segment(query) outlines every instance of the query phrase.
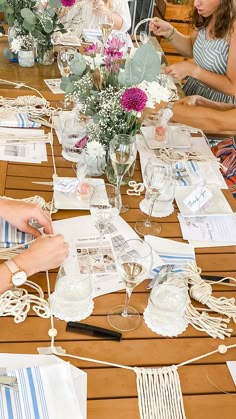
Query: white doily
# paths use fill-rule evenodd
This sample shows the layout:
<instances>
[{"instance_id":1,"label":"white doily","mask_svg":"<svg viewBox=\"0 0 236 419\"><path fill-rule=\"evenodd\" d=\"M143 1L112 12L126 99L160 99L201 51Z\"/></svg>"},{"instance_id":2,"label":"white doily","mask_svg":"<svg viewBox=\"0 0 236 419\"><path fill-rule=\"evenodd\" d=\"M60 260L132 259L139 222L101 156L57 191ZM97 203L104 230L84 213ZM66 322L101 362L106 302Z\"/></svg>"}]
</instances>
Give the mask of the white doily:
<instances>
[{"instance_id":1,"label":"white doily","mask_svg":"<svg viewBox=\"0 0 236 419\"><path fill-rule=\"evenodd\" d=\"M161 217L166 217L168 216L174 212L174 207L172 203L167 203L163 201L157 201L154 205L153 210L151 216L156 217L163 218ZM139 206L142 212L148 215L149 214L149 210L150 204L146 199L144 199L140 202Z\"/></svg>"},{"instance_id":2,"label":"white doily","mask_svg":"<svg viewBox=\"0 0 236 419\"><path fill-rule=\"evenodd\" d=\"M159 321L156 321L153 317L151 312L148 307L144 310L143 317L143 318L148 328L152 330L154 332L163 336L174 337L179 335L186 330L188 326L188 322L181 316L177 317L178 316L173 316L173 318L169 319L160 319L159 317Z\"/></svg>"},{"instance_id":3,"label":"white doily","mask_svg":"<svg viewBox=\"0 0 236 419\"><path fill-rule=\"evenodd\" d=\"M94 303L92 299L84 311L78 311L79 307L79 303L75 304L71 303L69 308L63 308L61 298L57 297L56 293L51 294L49 301L50 303L51 314L52 314L57 318L61 320L67 321L78 321L83 320L90 316L92 314L94 307Z\"/></svg>"}]
</instances>

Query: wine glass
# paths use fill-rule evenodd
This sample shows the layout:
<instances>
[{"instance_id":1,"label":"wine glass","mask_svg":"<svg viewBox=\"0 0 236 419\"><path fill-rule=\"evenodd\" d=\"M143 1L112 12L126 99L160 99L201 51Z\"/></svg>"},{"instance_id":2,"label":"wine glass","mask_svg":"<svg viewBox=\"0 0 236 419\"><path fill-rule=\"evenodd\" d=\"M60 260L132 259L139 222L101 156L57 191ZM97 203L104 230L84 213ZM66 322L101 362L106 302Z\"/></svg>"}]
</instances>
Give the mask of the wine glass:
<instances>
[{"instance_id":1,"label":"wine glass","mask_svg":"<svg viewBox=\"0 0 236 419\"><path fill-rule=\"evenodd\" d=\"M148 35L146 31L140 31L140 40L143 45L147 43L148 43L149 39L150 39L150 35Z\"/></svg>"},{"instance_id":2,"label":"wine glass","mask_svg":"<svg viewBox=\"0 0 236 419\"><path fill-rule=\"evenodd\" d=\"M145 220L137 221L135 225L135 231L142 236L149 235L159 235L161 231L161 225L155 221L151 221L151 216L153 211L154 205L156 201L161 194L166 191L165 187L168 183L171 178L172 182L172 167L152 157L147 164L144 171L144 182L146 189L146 197L149 202L148 216Z\"/></svg>"},{"instance_id":3,"label":"wine glass","mask_svg":"<svg viewBox=\"0 0 236 419\"><path fill-rule=\"evenodd\" d=\"M112 31L114 24L114 17L112 11L111 13L107 13L100 16L99 17L99 28L102 34L102 37L103 47L105 47L107 41Z\"/></svg>"},{"instance_id":4,"label":"wine glass","mask_svg":"<svg viewBox=\"0 0 236 419\"><path fill-rule=\"evenodd\" d=\"M115 172L117 180L117 187L120 191L120 186L124 175L129 169L135 160L137 151L136 147L135 138L136 137L124 134L119 134L110 142L109 151L109 155L111 162L113 168ZM127 204L123 204L121 208L121 213L126 212L129 208Z\"/></svg>"},{"instance_id":5,"label":"wine glass","mask_svg":"<svg viewBox=\"0 0 236 419\"><path fill-rule=\"evenodd\" d=\"M134 308L129 306L129 303L133 289L142 281L147 278L152 265L152 249L150 245L140 239L130 239L125 242L120 251L117 257L117 267L125 284L126 292L126 299L124 305L118 305L112 308L108 313L108 323L116 329L122 331L128 331L136 329L139 325L141 321L141 318L138 311Z\"/></svg>"},{"instance_id":6,"label":"wine glass","mask_svg":"<svg viewBox=\"0 0 236 419\"><path fill-rule=\"evenodd\" d=\"M90 211L91 215L96 227L100 233L99 238L98 253L100 254L100 258L102 258L102 241L105 233L108 232L109 227L113 219L118 216L120 211L121 205L121 198L119 189L115 186L110 184L100 184L95 187L90 199Z\"/></svg>"},{"instance_id":7,"label":"wine glass","mask_svg":"<svg viewBox=\"0 0 236 419\"><path fill-rule=\"evenodd\" d=\"M58 52L57 59L57 64L62 77L67 77L71 74L71 70L70 66L72 61L75 57L77 53L77 51L75 48L71 47L61 46ZM64 101L65 102L61 102L57 105L61 108L65 110L70 110L71 106L65 98Z\"/></svg>"}]
</instances>

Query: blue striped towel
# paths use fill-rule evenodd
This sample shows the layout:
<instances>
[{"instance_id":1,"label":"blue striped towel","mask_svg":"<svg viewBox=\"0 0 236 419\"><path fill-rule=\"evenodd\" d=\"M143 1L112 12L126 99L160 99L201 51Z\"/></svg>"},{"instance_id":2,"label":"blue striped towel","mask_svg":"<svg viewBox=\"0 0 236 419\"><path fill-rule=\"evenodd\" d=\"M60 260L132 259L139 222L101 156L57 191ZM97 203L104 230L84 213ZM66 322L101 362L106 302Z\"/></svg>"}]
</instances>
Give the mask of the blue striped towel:
<instances>
[{"instance_id":1,"label":"blue striped towel","mask_svg":"<svg viewBox=\"0 0 236 419\"><path fill-rule=\"evenodd\" d=\"M176 185L181 186L186 186L198 183L201 179L201 177L199 171L199 166L197 162L195 161L189 160L191 161L180 161L176 162L175 168L176 180Z\"/></svg>"},{"instance_id":2,"label":"blue striped towel","mask_svg":"<svg viewBox=\"0 0 236 419\"><path fill-rule=\"evenodd\" d=\"M23 113L12 113L11 115L4 118L2 117L0 117L0 127L10 127L33 128L37 128L41 126L42 125L38 123L30 120L27 115L28 114L21 112Z\"/></svg>"},{"instance_id":3,"label":"blue striped towel","mask_svg":"<svg viewBox=\"0 0 236 419\"><path fill-rule=\"evenodd\" d=\"M0 247L3 248L8 248L16 246L21 244L25 244L31 241L34 237L31 235L20 231L14 226L10 224L2 218L0 218Z\"/></svg>"},{"instance_id":4,"label":"blue striped towel","mask_svg":"<svg viewBox=\"0 0 236 419\"><path fill-rule=\"evenodd\" d=\"M0 419L49 419L42 379L39 367L35 367L31 368L19 369L6 374L8 375L16 377L19 391L7 388L0 387Z\"/></svg>"},{"instance_id":5,"label":"blue striped towel","mask_svg":"<svg viewBox=\"0 0 236 419\"><path fill-rule=\"evenodd\" d=\"M177 272L181 272L182 268L183 267L190 264L195 262L195 256L194 247L188 244L175 241L171 240L148 235L149 236L145 236L145 241L149 243L152 248L154 252L156 252L162 261L162 263L155 266L153 266L151 273L151 277L155 277L157 273L159 273L161 269L164 265L173 265L172 271Z\"/></svg>"}]
</instances>

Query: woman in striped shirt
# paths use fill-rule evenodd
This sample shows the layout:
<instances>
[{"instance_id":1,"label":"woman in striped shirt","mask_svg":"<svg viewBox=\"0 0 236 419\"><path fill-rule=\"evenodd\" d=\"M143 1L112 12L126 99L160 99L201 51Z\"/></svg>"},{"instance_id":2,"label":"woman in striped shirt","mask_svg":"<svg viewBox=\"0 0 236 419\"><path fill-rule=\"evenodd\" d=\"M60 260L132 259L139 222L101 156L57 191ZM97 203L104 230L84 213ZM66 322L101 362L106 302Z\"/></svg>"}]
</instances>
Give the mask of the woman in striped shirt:
<instances>
[{"instance_id":1,"label":"woman in striped shirt","mask_svg":"<svg viewBox=\"0 0 236 419\"><path fill-rule=\"evenodd\" d=\"M195 0L192 18L192 22L195 28L191 37L183 35L178 31L169 23L155 17L150 23L150 28L156 35L165 37L177 50L180 54L193 60L185 61L165 67L165 72L170 75L179 80L187 78L184 88L185 95L200 95L209 99L220 102L224 102L235 103L236 83L236 2L235 0Z\"/></svg>"}]
</instances>

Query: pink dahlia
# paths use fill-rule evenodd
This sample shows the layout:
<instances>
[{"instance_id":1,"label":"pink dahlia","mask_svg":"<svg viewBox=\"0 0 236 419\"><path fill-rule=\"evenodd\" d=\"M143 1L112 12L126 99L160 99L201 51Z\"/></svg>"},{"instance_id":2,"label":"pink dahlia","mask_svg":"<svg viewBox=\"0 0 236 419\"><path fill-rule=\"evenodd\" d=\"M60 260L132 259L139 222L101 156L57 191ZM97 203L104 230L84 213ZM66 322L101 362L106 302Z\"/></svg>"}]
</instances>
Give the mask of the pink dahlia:
<instances>
[{"instance_id":1,"label":"pink dahlia","mask_svg":"<svg viewBox=\"0 0 236 419\"><path fill-rule=\"evenodd\" d=\"M62 6L67 7L71 7L75 4L76 0L61 0L61 2Z\"/></svg>"},{"instance_id":2,"label":"pink dahlia","mask_svg":"<svg viewBox=\"0 0 236 419\"><path fill-rule=\"evenodd\" d=\"M141 112L143 111L146 105L148 99L146 93L142 90L138 88L134 87L135 88L130 88L125 91L122 96L121 100L121 104L124 110L128 112L132 111Z\"/></svg>"},{"instance_id":3,"label":"pink dahlia","mask_svg":"<svg viewBox=\"0 0 236 419\"><path fill-rule=\"evenodd\" d=\"M90 55L95 55L97 51L98 46L97 43L94 43L84 48L85 52L89 54Z\"/></svg>"}]
</instances>

